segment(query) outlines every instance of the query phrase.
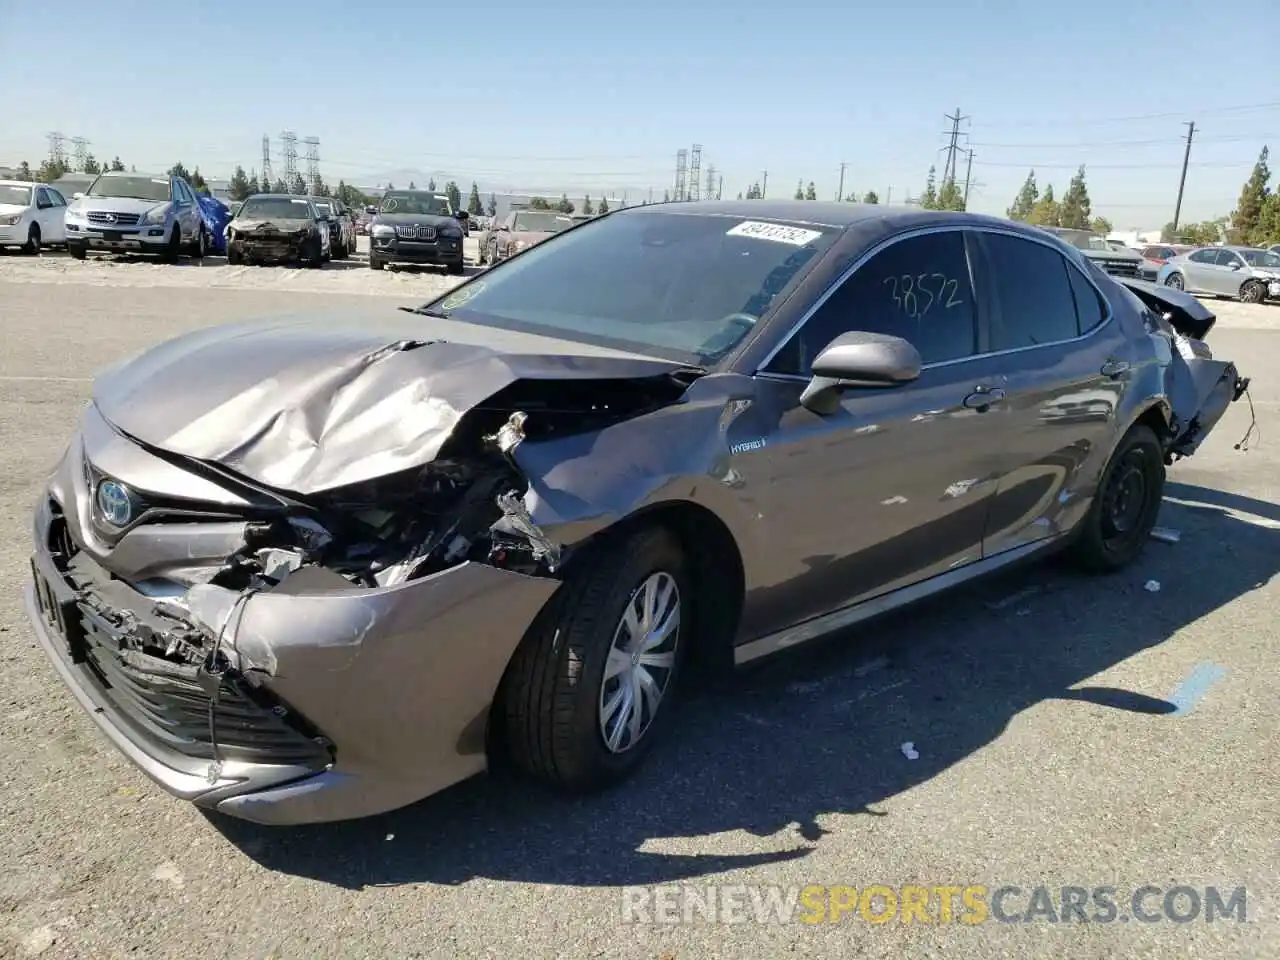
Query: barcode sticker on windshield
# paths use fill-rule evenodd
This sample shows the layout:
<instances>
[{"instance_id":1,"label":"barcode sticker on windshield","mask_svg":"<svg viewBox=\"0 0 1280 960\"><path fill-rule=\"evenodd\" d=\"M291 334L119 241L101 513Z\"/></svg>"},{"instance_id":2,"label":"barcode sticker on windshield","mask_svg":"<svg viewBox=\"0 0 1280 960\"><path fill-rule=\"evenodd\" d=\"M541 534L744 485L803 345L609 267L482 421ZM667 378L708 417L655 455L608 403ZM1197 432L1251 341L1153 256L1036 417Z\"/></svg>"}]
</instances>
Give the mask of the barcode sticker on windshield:
<instances>
[{"instance_id":1,"label":"barcode sticker on windshield","mask_svg":"<svg viewBox=\"0 0 1280 960\"><path fill-rule=\"evenodd\" d=\"M751 221L745 221L727 231L726 235L748 237L800 246L804 246L821 236L821 232L779 224Z\"/></svg>"}]
</instances>

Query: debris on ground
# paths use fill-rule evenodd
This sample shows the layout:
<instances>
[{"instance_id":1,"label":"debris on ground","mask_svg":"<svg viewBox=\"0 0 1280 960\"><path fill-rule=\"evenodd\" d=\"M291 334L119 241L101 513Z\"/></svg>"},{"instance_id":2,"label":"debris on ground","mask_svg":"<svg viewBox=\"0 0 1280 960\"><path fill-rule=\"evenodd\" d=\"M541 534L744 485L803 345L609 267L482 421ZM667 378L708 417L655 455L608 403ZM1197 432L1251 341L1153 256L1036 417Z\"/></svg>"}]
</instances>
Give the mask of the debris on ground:
<instances>
[{"instance_id":1,"label":"debris on ground","mask_svg":"<svg viewBox=\"0 0 1280 960\"><path fill-rule=\"evenodd\" d=\"M1152 528L1149 535L1151 539L1170 544L1175 544L1180 542L1180 531L1172 528L1157 526Z\"/></svg>"},{"instance_id":2,"label":"debris on ground","mask_svg":"<svg viewBox=\"0 0 1280 960\"><path fill-rule=\"evenodd\" d=\"M1149 580L1145 583L1144 588L1147 592L1154 593L1159 592L1161 588L1160 581L1152 579L1154 580Z\"/></svg>"},{"instance_id":3,"label":"debris on ground","mask_svg":"<svg viewBox=\"0 0 1280 960\"><path fill-rule=\"evenodd\" d=\"M914 742L906 742L901 745L901 750L904 756L909 760L918 760L920 756L919 752L915 748Z\"/></svg>"}]
</instances>

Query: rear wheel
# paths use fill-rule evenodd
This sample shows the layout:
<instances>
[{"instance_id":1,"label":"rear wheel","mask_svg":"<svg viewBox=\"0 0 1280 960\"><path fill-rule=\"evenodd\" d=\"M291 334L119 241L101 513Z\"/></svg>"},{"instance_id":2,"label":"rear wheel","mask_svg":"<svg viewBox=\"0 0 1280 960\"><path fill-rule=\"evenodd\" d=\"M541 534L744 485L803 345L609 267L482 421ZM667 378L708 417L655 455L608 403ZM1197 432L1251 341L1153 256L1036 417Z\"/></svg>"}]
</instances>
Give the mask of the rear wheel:
<instances>
[{"instance_id":1,"label":"rear wheel","mask_svg":"<svg viewBox=\"0 0 1280 960\"><path fill-rule=\"evenodd\" d=\"M41 235L39 226L33 223L30 227L27 242L22 248L23 252L30 255L35 255L39 254L41 246Z\"/></svg>"},{"instance_id":2,"label":"rear wheel","mask_svg":"<svg viewBox=\"0 0 1280 960\"><path fill-rule=\"evenodd\" d=\"M593 790L623 779L638 767L670 721L686 645L684 628L691 620L692 589L685 559L674 536L662 528L648 528L602 547L602 553L570 575L558 593L531 627L510 663L499 694L500 723L509 753L520 768L553 785L572 790Z\"/></svg>"},{"instance_id":3,"label":"rear wheel","mask_svg":"<svg viewBox=\"0 0 1280 960\"><path fill-rule=\"evenodd\" d=\"M1240 300L1246 303L1261 303L1266 299L1267 291L1266 285L1258 281L1248 281L1242 287L1240 293Z\"/></svg>"},{"instance_id":4,"label":"rear wheel","mask_svg":"<svg viewBox=\"0 0 1280 960\"><path fill-rule=\"evenodd\" d=\"M1129 565L1142 551L1159 515L1166 474L1163 449L1155 433L1147 425L1139 424L1131 428L1116 447L1104 472L1092 505L1082 524L1078 539L1073 546L1074 558L1081 567L1092 572L1111 572Z\"/></svg>"},{"instance_id":5,"label":"rear wheel","mask_svg":"<svg viewBox=\"0 0 1280 960\"><path fill-rule=\"evenodd\" d=\"M68 243L67 248L69 255L73 258L79 260L86 260L87 246L83 244L73 243Z\"/></svg>"},{"instance_id":6,"label":"rear wheel","mask_svg":"<svg viewBox=\"0 0 1280 960\"><path fill-rule=\"evenodd\" d=\"M369 265L372 270L382 270L385 265L383 261L375 256L371 255L369 259Z\"/></svg>"},{"instance_id":7,"label":"rear wheel","mask_svg":"<svg viewBox=\"0 0 1280 960\"><path fill-rule=\"evenodd\" d=\"M1182 275L1176 272L1172 272L1166 278L1164 283L1167 287L1178 290L1183 290L1185 285Z\"/></svg>"}]
</instances>

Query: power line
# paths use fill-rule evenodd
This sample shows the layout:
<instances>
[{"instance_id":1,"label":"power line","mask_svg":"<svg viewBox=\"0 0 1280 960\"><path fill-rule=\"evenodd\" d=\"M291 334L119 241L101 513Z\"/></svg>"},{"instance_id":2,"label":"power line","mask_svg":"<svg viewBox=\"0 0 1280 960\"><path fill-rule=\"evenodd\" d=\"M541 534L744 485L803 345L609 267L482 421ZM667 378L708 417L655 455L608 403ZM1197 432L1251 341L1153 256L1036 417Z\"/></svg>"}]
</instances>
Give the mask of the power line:
<instances>
[{"instance_id":1,"label":"power line","mask_svg":"<svg viewBox=\"0 0 1280 960\"><path fill-rule=\"evenodd\" d=\"M1185 136L1129 140L1093 141L1046 143L999 143L980 141L970 141L970 146L998 149L1082 149L1087 148L1156 145L1165 145L1184 142ZM1232 143L1237 142L1263 142L1280 139L1280 134L1264 134L1262 135L1233 135L1199 138L1198 142Z\"/></svg>"},{"instance_id":2,"label":"power line","mask_svg":"<svg viewBox=\"0 0 1280 960\"><path fill-rule=\"evenodd\" d=\"M983 129L994 128L1023 127L1037 125L1051 125L1061 127L1068 124L1085 125L1097 125L1111 123L1127 123L1150 120L1179 118L1186 115L1182 111L1077 120L1058 116L1037 121L982 122L972 125ZM1236 105L1202 109L1195 111L1200 116L1255 110L1280 109L1280 101L1272 101L1263 103Z\"/></svg>"},{"instance_id":3,"label":"power line","mask_svg":"<svg viewBox=\"0 0 1280 960\"><path fill-rule=\"evenodd\" d=\"M977 165L987 167L1017 168L1038 170L1043 169L1076 169L1082 165L1088 170L1121 170L1128 169L1141 170L1164 169L1178 169L1182 164L1098 164L1073 162L1068 163L1006 162L978 161ZM1255 161L1240 161L1238 162L1201 162L1190 165L1194 168L1201 169L1211 168L1235 169L1255 166Z\"/></svg>"}]
</instances>

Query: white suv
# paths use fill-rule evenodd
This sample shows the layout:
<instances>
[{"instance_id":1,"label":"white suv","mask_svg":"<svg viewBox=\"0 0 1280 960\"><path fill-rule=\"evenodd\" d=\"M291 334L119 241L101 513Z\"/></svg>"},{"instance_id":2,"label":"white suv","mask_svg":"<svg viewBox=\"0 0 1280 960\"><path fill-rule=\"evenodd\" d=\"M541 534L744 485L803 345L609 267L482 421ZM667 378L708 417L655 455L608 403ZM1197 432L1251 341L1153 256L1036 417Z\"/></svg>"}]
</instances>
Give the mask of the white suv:
<instances>
[{"instance_id":1,"label":"white suv","mask_svg":"<svg viewBox=\"0 0 1280 960\"><path fill-rule=\"evenodd\" d=\"M19 246L27 253L38 253L41 246L65 243L64 218L67 202L58 191L47 185L22 181L0 180L0 247Z\"/></svg>"}]
</instances>

